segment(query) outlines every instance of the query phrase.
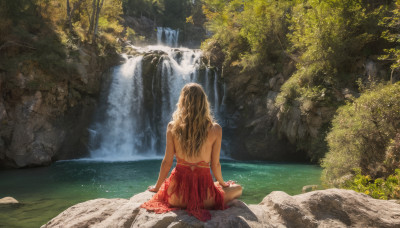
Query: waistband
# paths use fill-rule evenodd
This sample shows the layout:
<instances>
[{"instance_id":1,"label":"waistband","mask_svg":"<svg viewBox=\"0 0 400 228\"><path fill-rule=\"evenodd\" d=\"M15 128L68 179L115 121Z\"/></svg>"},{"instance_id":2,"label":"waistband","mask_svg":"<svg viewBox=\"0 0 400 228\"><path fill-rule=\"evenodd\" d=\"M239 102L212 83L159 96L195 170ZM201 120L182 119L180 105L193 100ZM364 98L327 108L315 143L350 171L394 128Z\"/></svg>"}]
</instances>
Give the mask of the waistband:
<instances>
[{"instance_id":1,"label":"waistband","mask_svg":"<svg viewBox=\"0 0 400 228\"><path fill-rule=\"evenodd\" d=\"M206 168L210 168L210 165L209 164L205 165L207 164L190 163L177 162L177 165L180 165L190 167Z\"/></svg>"}]
</instances>

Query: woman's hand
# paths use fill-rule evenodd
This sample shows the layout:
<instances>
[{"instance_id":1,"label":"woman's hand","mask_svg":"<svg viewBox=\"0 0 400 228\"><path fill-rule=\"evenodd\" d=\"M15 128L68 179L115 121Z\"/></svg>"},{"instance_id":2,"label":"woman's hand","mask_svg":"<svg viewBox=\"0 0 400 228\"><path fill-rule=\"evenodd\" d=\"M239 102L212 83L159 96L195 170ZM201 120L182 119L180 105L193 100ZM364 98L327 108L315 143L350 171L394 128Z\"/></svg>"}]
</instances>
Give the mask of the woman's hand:
<instances>
[{"instance_id":1,"label":"woman's hand","mask_svg":"<svg viewBox=\"0 0 400 228\"><path fill-rule=\"evenodd\" d=\"M235 185L236 184L235 181L230 180L226 182L221 183L223 184L219 183L222 187L226 188L224 187L230 187L231 185Z\"/></svg>"},{"instance_id":2,"label":"woman's hand","mask_svg":"<svg viewBox=\"0 0 400 228\"><path fill-rule=\"evenodd\" d=\"M157 190L154 186L149 186L147 190L151 192L158 192L158 188Z\"/></svg>"},{"instance_id":3,"label":"woman's hand","mask_svg":"<svg viewBox=\"0 0 400 228\"><path fill-rule=\"evenodd\" d=\"M223 188L231 186L230 185L230 184L226 182L220 183L219 181L219 183Z\"/></svg>"}]
</instances>

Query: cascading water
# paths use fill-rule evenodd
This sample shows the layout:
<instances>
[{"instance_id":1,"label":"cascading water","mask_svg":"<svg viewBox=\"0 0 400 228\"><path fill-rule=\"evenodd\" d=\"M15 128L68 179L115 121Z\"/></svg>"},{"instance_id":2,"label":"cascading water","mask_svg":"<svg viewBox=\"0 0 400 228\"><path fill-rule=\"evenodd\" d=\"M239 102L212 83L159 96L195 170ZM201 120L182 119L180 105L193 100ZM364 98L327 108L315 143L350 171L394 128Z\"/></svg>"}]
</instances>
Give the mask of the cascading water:
<instances>
[{"instance_id":1,"label":"cascading water","mask_svg":"<svg viewBox=\"0 0 400 228\"><path fill-rule=\"evenodd\" d=\"M148 158L153 158L164 153L165 145L165 133L167 125L176 106L181 89L187 82L196 82L202 85L208 96L215 118L219 119L220 105L222 101L220 94L223 94L216 70L208 68L202 60L201 51L184 48L173 48L165 46L149 46L145 48L131 47L137 50L140 54L133 57L126 57L126 62L122 65L114 68L111 75L111 81L108 91L105 91L104 99L90 130L91 135L90 148L92 159L112 161L121 160L134 160Z\"/></svg>"},{"instance_id":2,"label":"cascading water","mask_svg":"<svg viewBox=\"0 0 400 228\"><path fill-rule=\"evenodd\" d=\"M174 30L170 28L166 27L157 27L157 44L160 45L164 45L164 44L170 47L178 47L179 30Z\"/></svg>"}]
</instances>

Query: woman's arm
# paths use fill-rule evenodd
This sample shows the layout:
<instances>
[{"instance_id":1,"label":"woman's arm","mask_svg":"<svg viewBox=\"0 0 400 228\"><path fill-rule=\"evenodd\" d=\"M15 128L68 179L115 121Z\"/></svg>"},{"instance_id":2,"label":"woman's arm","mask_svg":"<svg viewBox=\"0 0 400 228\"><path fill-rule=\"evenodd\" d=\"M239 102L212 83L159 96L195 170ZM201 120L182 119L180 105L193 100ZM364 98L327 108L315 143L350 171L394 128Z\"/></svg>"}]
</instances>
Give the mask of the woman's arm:
<instances>
[{"instance_id":1,"label":"woman's arm","mask_svg":"<svg viewBox=\"0 0 400 228\"><path fill-rule=\"evenodd\" d=\"M212 128L215 128L215 133L217 136L217 137L212 147L211 160L211 168L214 175L219 184L224 187L228 187L230 185L226 183L223 180L221 169L220 158L220 153L222 137L222 127L221 129L220 125L217 124Z\"/></svg>"},{"instance_id":2,"label":"woman's arm","mask_svg":"<svg viewBox=\"0 0 400 228\"><path fill-rule=\"evenodd\" d=\"M149 191L156 192L157 192L166 178L172 166L175 152L175 150L173 138L171 130L172 126L171 124L168 124L167 128L166 139L166 149L164 158L162 161L161 165L158 179L155 188L150 188L149 186Z\"/></svg>"}]
</instances>

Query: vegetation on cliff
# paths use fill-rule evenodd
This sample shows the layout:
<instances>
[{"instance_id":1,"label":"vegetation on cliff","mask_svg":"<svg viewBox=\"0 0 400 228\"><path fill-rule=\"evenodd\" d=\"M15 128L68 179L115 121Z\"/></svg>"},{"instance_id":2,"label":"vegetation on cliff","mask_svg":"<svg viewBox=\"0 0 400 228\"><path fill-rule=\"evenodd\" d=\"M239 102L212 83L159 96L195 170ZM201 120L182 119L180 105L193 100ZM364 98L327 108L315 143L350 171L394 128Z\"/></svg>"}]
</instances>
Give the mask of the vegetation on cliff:
<instances>
[{"instance_id":1,"label":"vegetation on cliff","mask_svg":"<svg viewBox=\"0 0 400 228\"><path fill-rule=\"evenodd\" d=\"M286 36L289 25L286 16L293 4L291 1L265 1L259 0L241 1L205 0L203 8L204 13L207 19L206 25L209 30L213 32L213 36L203 42L203 49L207 51L216 43L220 46L224 54L225 61L222 66L227 67L240 65L243 69L250 68L259 68L263 65L268 64L278 65L276 67L280 72L284 66L282 64L287 56L286 50L288 46L288 40Z\"/></svg>"},{"instance_id":2,"label":"vegetation on cliff","mask_svg":"<svg viewBox=\"0 0 400 228\"><path fill-rule=\"evenodd\" d=\"M283 85L276 100L276 104L280 110L280 116L285 117L292 108L301 109L303 117L309 115L312 108L332 106L334 109L345 102L340 93L343 88L357 91L357 79L363 75L363 65L368 59L375 60L384 53L383 49L388 47L388 42L380 36L386 27L383 22L384 18L391 15L392 3L377 3L373 1L266 1L257 0L241 1L205 0L204 12L208 20L207 26L215 34L203 43L203 49L209 51L217 45L221 47L224 57L223 67L227 68L235 66L239 66L243 71L252 72L260 72L267 79L274 76L268 66L273 68L272 72L282 72L292 60L296 65L296 70L288 80ZM318 139L314 137L298 137L296 142L298 149L307 151L310 158L315 161L321 159L326 151L325 143L322 136ZM321 126L318 135L325 135L329 126ZM372 75L388 80L388 72L380 75Z\"/></svg>"},{"instance_id":3,"label":"vegetation on cliff","mask_svg":"<svg viewBox=\"0 0 400 228\"><path fill-rule=\"evenodd\" d=\"M0 13L2 22L0 26L0 36L1 63L0 68L5 71L15 71L21 63L26 62L36 65L42 70L50 74L67 75L74 71L71 61L77 61L79 56L78 52L79 48L86 45L101 58L101 56L113 55L119 47L116 39L123 31L119 17L122 12L122 6L119 0L108 1L74 0L63 2L52 0L50 1L38 0L33 1L27 0L16 1L8 0L1 3Z\"/></svg>"},{"instance_id":4,"label":"vegetation on cliff","mask_svg":"<svg viewBox=\"0 0 400 228\"><path fill-rule=\"evenodd\" d=\"M203 10L207 19L206 26L214 34L202 44L204 51L222 55L214 63L225 69L238 67L242 73L261 74L265 79L265 83L269 83L294 62L296 67L280 88L274 104L279 110L277 116L279 121L296 118L300 123L289 121L285 124L299 129L285 134L294 140L298 150L307 151L310 160L317 162L324 158L322 164L325 169L324 180L327 185L333 184L354 189L354 183L367 176L368 184L397 178L395 168L399 166L398 138L400 97L399 84L387 85L388 81L394 82L398 79L400 65L399 38L399 2L393 1L334 0L320 1L312 0L278 1L249 0L245 1L204 0ZM350 173L353 182L345 182L343 177ZM310 118L324 116L323 121L310 121ZM338 107L338 115L331 121ZM314 129L305 127L311 124Z\"/></svg>"}]
</instances>

